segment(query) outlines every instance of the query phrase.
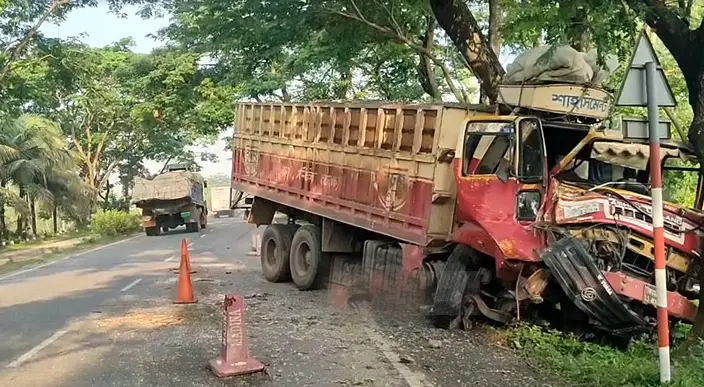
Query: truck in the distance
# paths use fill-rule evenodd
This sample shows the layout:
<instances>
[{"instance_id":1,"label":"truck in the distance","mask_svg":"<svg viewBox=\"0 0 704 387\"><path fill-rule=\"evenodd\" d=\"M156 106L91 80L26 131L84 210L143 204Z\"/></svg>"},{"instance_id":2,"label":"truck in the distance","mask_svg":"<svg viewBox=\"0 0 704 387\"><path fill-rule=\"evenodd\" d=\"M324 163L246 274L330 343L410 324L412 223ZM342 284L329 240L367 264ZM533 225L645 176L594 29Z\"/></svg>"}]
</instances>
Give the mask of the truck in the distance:
<instances>
[{"instance_id":1,"label":"truck in the distance","mask_svg":"<svg viewBox=\"0 0 704 387\"><path fill-rule=\"evenodd\" d=\"M210 196L210 211L216 218L221 216L234 217L234 211L232 208L232 191L231 187L215 187L209 186Z\"/></svg>"},{"instance_id":2,"label":"truck in the distance","mask_svg":"<svg viewBox=\"0 0 704 387\"><path fill-rule=\"evenodd\" d=\"M204 190L207 184L200 174L188 171L185 167L178 165L169 165L165 173L159 174L152 179L136 178L131 201L142 210L143 226L147 236L156 236L171 229L185 225L188 232L198 232L207 225L207 207L204 194Z\"/></svg>"}]
</instances>

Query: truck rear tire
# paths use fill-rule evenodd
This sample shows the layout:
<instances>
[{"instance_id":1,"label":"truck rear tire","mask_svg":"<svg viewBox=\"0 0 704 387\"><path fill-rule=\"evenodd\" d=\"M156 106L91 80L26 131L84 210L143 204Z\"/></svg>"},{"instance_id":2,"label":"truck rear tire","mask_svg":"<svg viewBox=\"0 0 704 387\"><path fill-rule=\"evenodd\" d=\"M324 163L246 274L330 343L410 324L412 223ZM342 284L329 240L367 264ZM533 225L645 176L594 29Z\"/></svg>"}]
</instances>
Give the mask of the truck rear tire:
<instances>
[{"instance_id":1,"label":"truck rear tire","mask_svg":"<svg viewBox=\"0 0 704 387\"><path fill-rule=\"evenodd\" d=\"M186 224L186 228L188 232L199 232L200 230L200 225L199 221L197 221L195 222Z\"/></svg>"},{"instance_id":2,"label":"truck rear tire","mask_svg":"<svg viewBox=\"0 0 704 387\"><path fill-rule=\"evenodd\" d=\"M315 289L320 283L321 275L323 274L324 258L321 248L321 231L319 227L306 225L299 228L294 235L291 246L290 261L290 270L292 279L297 288L302 291Z\"/></svg>"},{"instance_id":3,"label":"truck rear tire","mask_svg":"<svg viewBox=\"0 0 704 387\"><path fill-rule=\"evenodd\" d=\"M160 229L157 225L157 227L149 227L145 228L145 234L148 236L156 236L160 235Z\"/></svg>"},{"instance_id":4,"label":"truck rear tire","mask_svg":"<svg viewBox=\"0 0 704 387\"><path fill-rule=\"evenodd\" d=\"M266 280L270 282L283 282L291 280L291 275L289 261L292 240L297 227L296 225L271 224L266 227L263 233L261 241L261 248L260 250L262 271Z\"/></svg>"}]
</instances>

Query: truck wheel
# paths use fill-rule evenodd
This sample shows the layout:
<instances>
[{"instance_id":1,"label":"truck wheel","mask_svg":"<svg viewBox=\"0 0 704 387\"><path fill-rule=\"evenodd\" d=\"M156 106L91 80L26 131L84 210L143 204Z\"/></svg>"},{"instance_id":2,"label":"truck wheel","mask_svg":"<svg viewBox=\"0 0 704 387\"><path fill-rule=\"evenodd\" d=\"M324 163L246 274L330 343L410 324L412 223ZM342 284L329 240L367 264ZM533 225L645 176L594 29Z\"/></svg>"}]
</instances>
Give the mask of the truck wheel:
<instances>
[{"instance_id":1,"label":"truck wheel","mask_svg":"<svg viewBox=\"0 0 704 387\"><path fill-rule=\"evenodd\" d=\"M291 246L290 261L290 266L291 276L296 287L300 290L309 290L313 289L318 285L324 263L324 258L321 249L321 233L320 228L313 226L301 226L294 235Z\"/></svg>"},{"instance_id":2,"label":"truck wheel","mask_svg":"<svg viewBox=\"0 0 704 387\"><path fill-rule=\"evenodd\" d=\"M145 228L145 232L147 236L156 236L160 235L160 229L157 225L157 227L151 227Z\"/></svg>"},{"instance_id":3,"label":"truck wheel","mask_svg":"<svg viewBox=\"0 0 704 387\"><path fill-rule=\"evenodd\" d=\"M472 270L480 265L480 258L475 250L465 245L457 245L451 253L441 274L438 280L432 310L432 318L433 324L437 327L447 329L455 318L460 314L463 297L469 278L468 271Z\"/></svg>"},{"instance_id":4,"label":"truck wheel","mask_svg":"<svg viewBox=\"0 0 704 387\"><path fill-rule=\"evenodd\" d=\"M192 233L201 231L200 230L200 225L198 221L195 222L186 224L186 228L187 232L191 232Z\"/></svg>"},{"instance_id":5,"label":"truck wheel","mask_svg":"<svg viewBox=\"0 0 704 387\"><path fill-rule=\"evenodd\" d=\"M293 225L271 224L266 227L263 233L261 241L261 264L264 277L270 282L283 282L291 279L291 275L289 263L289 259L293 237L296 230L297 226Z\"/></svg>"}]
</instances>

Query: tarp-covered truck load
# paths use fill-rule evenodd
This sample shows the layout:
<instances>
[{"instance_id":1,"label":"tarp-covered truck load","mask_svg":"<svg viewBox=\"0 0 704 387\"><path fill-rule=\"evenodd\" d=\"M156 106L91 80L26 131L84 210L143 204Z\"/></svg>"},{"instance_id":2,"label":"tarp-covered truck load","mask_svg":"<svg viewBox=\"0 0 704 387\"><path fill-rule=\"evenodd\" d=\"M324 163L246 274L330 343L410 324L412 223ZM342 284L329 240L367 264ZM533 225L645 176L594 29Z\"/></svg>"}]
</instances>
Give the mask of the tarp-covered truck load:
<instances>
[{"instance_id":1,"label":"tarp-covered truck load","mask_svg":"<svg viewBox=\"0 0 704 387\"><path fill-rule=\"evenodd\" d=\"M131 201L138 207L142 209L143 217L143 224L146 234L150 236L156 235L185 224L189 232L196 232L206 226L206 220L207 212L204 193L205 182L201 175L188 171L171 171L157 176L152 179L136 178Z\"/></svg>"}]
</instances>

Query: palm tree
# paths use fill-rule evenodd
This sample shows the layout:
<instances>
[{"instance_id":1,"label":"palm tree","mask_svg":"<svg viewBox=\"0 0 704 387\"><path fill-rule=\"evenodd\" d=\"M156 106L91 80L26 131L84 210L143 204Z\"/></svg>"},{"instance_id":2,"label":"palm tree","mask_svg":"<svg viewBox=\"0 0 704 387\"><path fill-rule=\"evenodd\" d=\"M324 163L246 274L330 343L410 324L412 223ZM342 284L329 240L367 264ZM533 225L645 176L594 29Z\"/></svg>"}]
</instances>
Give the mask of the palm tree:
<instances>
[{"instance_id":1,"label":"palm tree","mask_svg":"<svg viewBox=\"0 0 704 387\"><path fill-rule=\"evenodd\" d=\"M26 218L30 214L32 231L36 234L36 200L56 205L56 197L52 191L60 193L62 197L75 196L80 191L66 172L75 171L75 163L66 148L66 141L59 127L51 121L37 116L24 115L14 120L5 120L0 135L0 183L2 187L0 193L0 228L7 233L5 222L4 205L11 205L18 213L17 234L24 234L27 227ZM9 184L18 187L17 195L9 188Z\"/></svg>"}]
</instances>

